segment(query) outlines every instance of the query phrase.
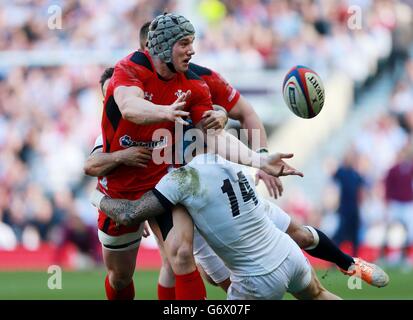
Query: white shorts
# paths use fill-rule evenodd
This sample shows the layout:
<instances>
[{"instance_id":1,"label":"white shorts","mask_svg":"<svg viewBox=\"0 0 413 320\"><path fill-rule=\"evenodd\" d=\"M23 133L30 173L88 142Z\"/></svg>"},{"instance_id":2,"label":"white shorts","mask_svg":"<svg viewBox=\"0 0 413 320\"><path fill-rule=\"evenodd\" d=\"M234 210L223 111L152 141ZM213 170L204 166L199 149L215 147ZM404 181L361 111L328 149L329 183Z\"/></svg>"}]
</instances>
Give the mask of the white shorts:
<instances>
[{"instance_id":1,"label":"white shorts","mask_svg":"<svg viewBox=\"0 0 413 320\"><path fill-rule=\"evenodd\" d=\"M222 260L215 253L205 240L199 233L195 227L194 231L193 250L196 263L201 266L207 275L217 284L218 284L229 278L231 273ZM263 199L263 206L267 215L277 228L284 232L288 229L291 219L288 214L275 204L267 200Z\"/></svg>"},{"instance_id":2,"label":"white shorts","mask_svg":"<svg viewBox=\"0 0 413 320\"><path fill-rule=\"evenodd\" d=\"M144 223L141 223L138 230L136 232L128 233L117 236L111 236L98 229L98 236L99 240L104 248L111 251L125 251L133 249L139 247L142 238L144 227Z\"/></svg>"},{"instance_id":3,"label":"white shorts","mask_svg":"<svg viewBox=\"0 0 413 320\"><path fill-rule=\"evenodd\" d=\"M266 214L277 228L283 232L286 232L291 222L291 217L284 211L278 206L274 203L268 200L264 199L262 199L262 203Z\"/></svg>"},{"instance_id":4,"label":"white shorts","mask_svg":"<svg viewBox=\"0 0 413 320\"><path fill-rule=\"evenodd\" d=\"M222 260L216 254L206 241L200 234L196 227L194 233L193 248L195 260L198 265L200 265L207 275L217 284L222 282L230 277L230 272Z\"/></svg>"},{"instance_id":5,"label":"white shorts","mask_svg":"<svg viewBox=\"0 0 413 320\"><path fill-rule=\"evenodd\" d=\"M300 292L307 288L310 283L312 275L311 266L299 247L291 238L291 250L289 254L282 264L269 274L254 276L241 276L231 275L231 284L228 290L227 299L232 300L281 300L286 292L295 293Z\"/></svg>"}]
</instances>

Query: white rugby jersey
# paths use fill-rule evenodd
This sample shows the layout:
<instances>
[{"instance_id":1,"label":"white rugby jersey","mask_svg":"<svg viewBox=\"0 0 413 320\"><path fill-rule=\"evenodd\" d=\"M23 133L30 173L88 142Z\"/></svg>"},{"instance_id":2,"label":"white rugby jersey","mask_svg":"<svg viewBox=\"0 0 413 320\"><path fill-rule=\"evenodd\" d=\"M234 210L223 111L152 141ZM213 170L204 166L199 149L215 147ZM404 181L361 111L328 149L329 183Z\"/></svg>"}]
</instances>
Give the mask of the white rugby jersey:
<instances>
[{"instance_id":1,"label":"white rugby jersey","mask_svg":"<svg viewBox=\"0 0 413 320\"><path fill-rule=\"evenodd\" d=\"M185 206L191 215L199 231L212 248L234 274L240 276L267 274L279 266L285 259L290 251L288 236L275 227L266 214L264 205L257 194L251 177L246 174L248 168L228 161L214 154L205 154L197 156L185 166L175 170L164 176L156 186L154 192L167 207L179 203Z\"/></svg>"},{"instance_id":2,"label":"white rugby jersey","mask_svg":"<svg viewBox=\"0 0 413 320\"><path fill-rule=\"evenodd\" d=\"M91 154L96 150L102 148L103 150L103 137L101 133L96 139L94 145L93 150L92 148Z\"/></svg>"}]
</instances>

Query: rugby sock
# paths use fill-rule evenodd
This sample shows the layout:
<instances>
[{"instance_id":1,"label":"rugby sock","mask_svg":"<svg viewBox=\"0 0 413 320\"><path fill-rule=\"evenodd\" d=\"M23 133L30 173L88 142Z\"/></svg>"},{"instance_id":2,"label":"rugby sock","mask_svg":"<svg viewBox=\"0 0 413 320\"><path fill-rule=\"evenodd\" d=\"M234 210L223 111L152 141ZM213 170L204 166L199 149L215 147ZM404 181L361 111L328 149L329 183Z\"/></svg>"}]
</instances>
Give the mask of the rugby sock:
<instances>
[{"instance_id":1,"label":"rugby sock","mask_svg":"<svg viewBox=\"0 0 413 320\"><path fill-rule=\"evenodd\" d=\"M346 270L354 263L354 259L350 256L341 251L324 233L319 230L315 228L305 226L313 233L315 240L316 238L314 231L315 231L318 237L318 243L314 248L314 246L304 249L307 253L314 257L334 263L342 269Z\"/></svg>"},{"instance_id":2,"label":"rugby sock","mask_svg":"<svg viewBox=\"0 0 413 320\"><path fill-rule=\"evenodd\" d=\"M176 300L206 300L206 289L202 279L198 270L194 269L196 270L188 274L180 275L175 275L176 279L175 286L175 294Z\"/></svg>"},{"instance_id":3,"label":"rugby sock","mask_svg":"<svg viewBox=\"0 0 413 320\"><path fill-rule=\"evenodd\" d=\"M158 299L161 300L175 300L175 287L165 287L158 283Z\"/></svg>"},{"instance_id":4,"label":"rugby sock","mask_svg":"<svg viewBox=\"0 0 413 320\"><path fill-rule=\"evenodd\" d=\"M105 281L105 287L106 295L108 300L133 300L135 296L135 293L133 279L132 281L128 286L120 290L115 290L110 284L108 275L107 274Z\"/></svg>"}]
</instances>

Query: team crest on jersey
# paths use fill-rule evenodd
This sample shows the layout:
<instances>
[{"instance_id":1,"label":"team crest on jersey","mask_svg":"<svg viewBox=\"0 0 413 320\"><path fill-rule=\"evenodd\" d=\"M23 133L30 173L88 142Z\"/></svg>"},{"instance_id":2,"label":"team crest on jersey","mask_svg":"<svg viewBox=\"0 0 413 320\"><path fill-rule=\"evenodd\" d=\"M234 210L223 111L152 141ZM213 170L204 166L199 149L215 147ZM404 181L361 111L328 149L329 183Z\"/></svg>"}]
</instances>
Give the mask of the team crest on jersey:
<instances>
[{"instance_id":1,"label":"team crest on jersey","mask_svg":"<svg viewBox=\"0 0 413 320\"><path fill-rule=\"evenodd\" d=\"M144 94L144 99L149 100L147 101L152 101L153 97L153 94L145 91Z\"/></svg>"},{"instance_id":2,"label":"team crest on jersey","mask_svg":"<svg viewBox=\"0 0 413 320\"><path fill-rule=\"evenodd\" d=\"M107 178L105 177L103 177L103 178L99 180L99 184L105 189L108 190L107 182Z\"/></svg>"},{"instance_id":3,"label":"team crest on jersey","mask_svg":"<svg viewBox=\"0 0 413 320\"><path fill-rule=\"evenodd\" d=\"M132 140L130 136L126 135L123 135L119 140L120 146L124 147L122 148L127 148L135 146L148 148L149 149L156 149L163 148L167 146L167 137L163 137L159 140L153 141L136 141Z\"/></svg>"},{"instance_id":4,"label":"team crest on jersey","mask_svg":"<svg viewBox=\"0 0 413 320\"><path fill-rule=\"evenodd\" d=\"M175 94L178 98L182 96L184 94L183 90L179 89L175 92Z\"/></svg>"}]
</instances>

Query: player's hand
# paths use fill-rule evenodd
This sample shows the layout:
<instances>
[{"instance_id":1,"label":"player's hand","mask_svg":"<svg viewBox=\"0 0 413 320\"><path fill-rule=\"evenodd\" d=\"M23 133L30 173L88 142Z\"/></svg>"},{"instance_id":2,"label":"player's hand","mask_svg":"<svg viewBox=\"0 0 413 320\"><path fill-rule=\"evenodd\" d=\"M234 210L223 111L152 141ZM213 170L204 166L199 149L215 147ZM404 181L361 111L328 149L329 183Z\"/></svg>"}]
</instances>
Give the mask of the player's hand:
<instances>
[{"instance_id":1,"label":"player's hand","mask_svg":"<svg viewBox=\"0 0 413 320\"><path fill-rule=\"evenodd\" d=\"M277 153L265 157L261 165L261 169L268 174L276 177L292 175L297 175L302 177L305 175L299 171L286 163L283 159L289 159L293 157L293 154L289 153L290 154Z\"/></svg>"},{"instance_id":2,"label":"player's hand","mask_svg":"<svg viewBox=\"0 0 413 320\"><path fill-rule=\"evenodd\" d=\"M204 112L204 113L202 117L203 121L203 126L205 130L212 129L216 130L220 130L224 129L228 119L227 113L221 110L214 111L216 110L211 110Z\"/></svg>"},{"instance_id":3,"label":"player's hand","mask_svg":"<svg viewBox=\"0 0 413 320\"><path fill-rule=\"evenodd\" d=\"M144 223L144 227L142 236L145 238L149 237L151 233L150 234L150 229L148 224L146 220Z\"/></svg>"},{"instance_id":4,"label":"player's hand","mask_svg":"<svg viewBox=\"0 0 413 320\"><path fill-rule=\"evenodd\" d=\"M258 184L259 180L262 180L265 184L268 191L271 197L277 198L282 196L283 188L283 186L280 178L272 176L266 173L262 170L258 170L255 177L255 181L256 185Z\"/></svg>"},{"instance_id":5,"label":"player's hand","mask_svg":"<svg viewBox=\"0 0 413 320\"><path fill-rule=\"evenodd\" d=\"M167 115L166 120L169 121L177 122L183 125L188 125L190 124L186 121L181 118L183 117L190 116L190 112L184 111L183 110L186 104L187 99L189 98L191 94L190 90L186 91L186 92L181 94L170 107Z\"/></svg>"},{"instance_id":6,"label":"player's hand","mask_svg":"<svg viewBox=\"0 0 413 320\"><path fill-rule=\"evenodd\" d=\"M152 151L148 150L147 148L134 146L136 147L130 147L120 152L120 162L125 165L130 166L134 166L144 168L148 167L147 166L147 164L152 157Z\"/></svg>"}]
</instances>

